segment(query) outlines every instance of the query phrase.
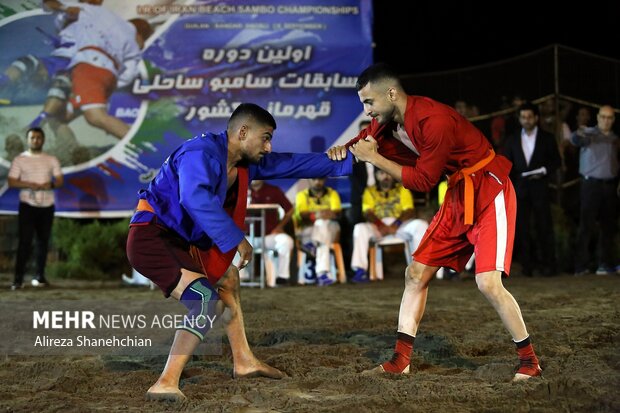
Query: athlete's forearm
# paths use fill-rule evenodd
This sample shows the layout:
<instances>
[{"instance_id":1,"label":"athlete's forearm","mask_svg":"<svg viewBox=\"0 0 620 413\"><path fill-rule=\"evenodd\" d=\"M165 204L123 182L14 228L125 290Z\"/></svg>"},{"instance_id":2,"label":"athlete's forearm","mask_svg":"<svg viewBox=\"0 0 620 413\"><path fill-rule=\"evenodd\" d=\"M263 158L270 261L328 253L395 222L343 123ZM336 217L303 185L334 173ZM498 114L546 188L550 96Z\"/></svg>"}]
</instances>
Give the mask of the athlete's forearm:
<instances>
[{"instance_id":1,"label":"athlete's forearm","mask_svg":"<svg viewBox=\"0 0 620 413\"><path fill-rule=\"evenodd\" d=\"M399 182L402 182L402 173L403 167L397 163L388 159L377 153L370 159L370 163L376 167L390 174L393 178Z\"/></svg>"}]
</instances>

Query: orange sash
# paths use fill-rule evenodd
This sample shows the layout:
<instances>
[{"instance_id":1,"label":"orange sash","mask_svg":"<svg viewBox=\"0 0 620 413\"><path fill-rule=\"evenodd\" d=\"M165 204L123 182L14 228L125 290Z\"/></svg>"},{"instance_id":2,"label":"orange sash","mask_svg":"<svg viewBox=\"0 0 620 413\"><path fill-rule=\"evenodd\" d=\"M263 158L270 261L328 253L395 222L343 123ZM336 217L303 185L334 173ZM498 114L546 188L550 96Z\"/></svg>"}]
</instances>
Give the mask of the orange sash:
<instances>
[{"instance_id":1,"label":"orange sash","mask_svg":"<svg viewBox=\"0 0 620 413\"><path fill-rule=\"evenodd\" d=\"M154 209L152 207L148 202L146 199L139 199L138 205L136 209L138 211L147 211L153 213L155 213Z\"/></svg>"},{"instance_id":2,"label":"orange sash","mask_svg":"<svg viewBox=\"0 0 620 413\"><path fill-rule=\"evenodd\" d=\"M464 180L464 225L473 225L474 207L474 193L473 182L471 178L472 174L488 165L495 157L495 152L491 148L488 156L470 167L464 168L456 172L448 178L448 187L454 187L460 180Z\"/></svg>"}]
</instances>

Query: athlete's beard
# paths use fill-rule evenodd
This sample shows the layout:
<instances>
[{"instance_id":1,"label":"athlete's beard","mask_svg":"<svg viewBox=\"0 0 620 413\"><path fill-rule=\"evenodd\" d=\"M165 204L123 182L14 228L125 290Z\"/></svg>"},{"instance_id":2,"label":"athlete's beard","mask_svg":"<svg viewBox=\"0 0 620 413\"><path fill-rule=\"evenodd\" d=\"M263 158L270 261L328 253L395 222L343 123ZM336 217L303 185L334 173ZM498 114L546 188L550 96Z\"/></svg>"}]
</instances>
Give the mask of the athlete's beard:
<instances>
[{"instance_id":1,"label":"athlete's beard","mask_svg":"<svg viewBox=\"0 0 620 413\"><path fill-rule=\"evenodd\" d=\"M259 154L255 156L251 156L246 154L242 156L242 160L246 161L250 163L256 164L260 163L260 162L265 154L263 153L259 153Z\"/></svg>"},{"instance_id":2,"label":"athlete's beard","mask_svg":"<svg viewBox=\"0 0 620 413\"><path fill-rule=\"evenodd\" d=\"M389 112L387 111L382 113L378 113L376 117L375 118L381 126L393 120L395 110L395 106L392 106L390 111Z\"/></svg>"}]
</instances>

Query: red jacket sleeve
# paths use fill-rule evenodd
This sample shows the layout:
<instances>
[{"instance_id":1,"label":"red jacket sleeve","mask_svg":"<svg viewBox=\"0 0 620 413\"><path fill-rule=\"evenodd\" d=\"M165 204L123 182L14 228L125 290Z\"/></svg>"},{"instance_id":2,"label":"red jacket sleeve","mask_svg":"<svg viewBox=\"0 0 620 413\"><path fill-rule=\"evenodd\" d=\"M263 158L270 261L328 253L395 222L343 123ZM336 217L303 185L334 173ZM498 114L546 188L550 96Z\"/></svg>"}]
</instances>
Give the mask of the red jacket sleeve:
<instances>
[{"instance_id":1,"label":"red jacket sleeve","mask_svg":"<svg viewBox=\"0 0 620 413\"><path fill-rule=\"evenodd\" d=\"M346 143L345 146L347 149L361 139L363 139L367 136L369 135L370 126L360 131L357 136Z\"/></svg>"}]
</instances>

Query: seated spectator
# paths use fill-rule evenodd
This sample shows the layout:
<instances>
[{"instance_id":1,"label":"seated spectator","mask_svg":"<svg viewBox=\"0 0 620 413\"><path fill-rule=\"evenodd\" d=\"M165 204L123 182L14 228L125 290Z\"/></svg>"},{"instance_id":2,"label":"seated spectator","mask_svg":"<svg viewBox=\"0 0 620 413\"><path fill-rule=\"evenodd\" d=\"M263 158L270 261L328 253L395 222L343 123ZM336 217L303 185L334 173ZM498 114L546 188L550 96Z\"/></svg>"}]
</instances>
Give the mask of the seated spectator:
<instances>
[{"instance_id":1,"label":"seated spectator","mask_svg":"<svg viewBox=\"0 0 620 413\"><path fill-rule=\"evenodd\" d=\"M330 245L339 240L340 226L338 222L341 212L341 202L339 194L333 189L325 186L325 178L310 179L310 188L299 192L296 196L295 209L296 235L301 242L303 250L316 260L316 281L320 287L332 284L336 281L336 275L330 272ZM299 283L304 283L304 280L299 280Z\"/></svg>"},{"instance_id":2,"label":"seated spectator","mask_svg":"<svg viewBox=\"0 0 620 413\"><path fill-rule=\"evenodd\" d=\"M351 191L350 195L351 207L348 212L347 216L352 228L352 226L363 221L362 206L362 196L365 189L369 186L374 185L373 167L372 164L365 162L357 162L353 164L353 171L349 178L351 186ZM370 125L370 120L364 119L358 123L358 131L365 129Z\"/></svg>"},{"instance_id":3,"label":"seated spectator","mask_svg":"<svg viewBox=\"0 0 620 413\"><path fill-rule=\"evenodd\" d=\"M124 273L122 275L122 279L123 285L142 287L140 286L149 287L152 291L156 286L146 277L133 268L132 271L131 278Z\"/></svg>"},{"instance_id":4,"label":"seated spectator","mask_svg":"<svg viewBox=\"0 0 620 413\"><path fill-rule=\"evenodd\" d=\"M457 280L461 280L475 276L474 266L475 262L475 254L472 255L465 266L465 272L459 273L451 268L443 267L438 270L436 274L437 279ZM443 179L438 185L438 193L437 199L439 207L444 203L445 197L448 187L448 183L447 179ZM429 222L433 219L432 213L428 219ZM427 219L424 215L423 218Z\"/></svg>"},{"instance_id":5,"label":"seated spectator","mask_svg":"<svg viewBox=\"0 0 620 413\"><path fill-rule=\"evenodd\" d=\"M276 271L275 277L267 277L267 286L272 287L276 285L285 285L289 283L290 279L290 264L291 254L294 244L293 238L285 232L285 227L290 220L294 211L292 205L284 193L279 187L269 184L262 180L253 180L250 185L251 193L251 204L278 204L284 209L285 214L281 220L276 210L266 210L265 227L266 234L262 239L263 246L266 250L274 252L265 255L267 260L271 261L272 266ZM262 233L255 233L256 236L262 237Z\"/></svg>"},{"instance_id":6,"label":"seated spectator","mask_svg":"<svg viewBox=\"0 0 620 413\"><path fill-rule=\"evenodd\" d=\"M353 231L353 251L351 265L354 274L352 282L368 282L368 257L369 243L372 241L376 242L390 236L401 239L409 244L408 249L412 253L417 247L428 226L428 222L415 218L413 197L410 191L395 181L391 175L376 168L374 173L376 182L375 186L366 188L363 194L362 210L365 216L366 222L356 224Z\"/></svg>"},{"instance_id":7,"label":"seated spectator","mask_svg":"<svg viewBox=\"0 0 620 413\"><path fill-rule=\"evenodd\" d=\"M349 176L350 190L350 207L345 211L346 220L341 232L341 242L344 256L351 256L353 241L352 243L353 227L357 224L364 221L362 210L362 195L367 186L374 185L374 177L372 164L365 162L354 162L352 172ZM358 131L365 129L371 124L369 118L361 120L358 124Z\"/></svg>"}]
</instances>

